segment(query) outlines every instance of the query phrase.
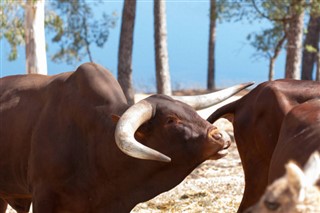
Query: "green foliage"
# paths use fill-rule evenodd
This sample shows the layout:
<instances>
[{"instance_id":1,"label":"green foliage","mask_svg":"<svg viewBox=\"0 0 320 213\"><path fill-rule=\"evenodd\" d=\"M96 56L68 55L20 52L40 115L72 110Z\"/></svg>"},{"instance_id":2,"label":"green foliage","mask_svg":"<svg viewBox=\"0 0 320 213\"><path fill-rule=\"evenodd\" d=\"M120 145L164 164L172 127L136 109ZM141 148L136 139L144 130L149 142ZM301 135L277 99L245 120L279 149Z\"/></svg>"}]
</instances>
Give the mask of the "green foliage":
<instances>
[{"instance_id":1,"label":"green foliage","mask_svg":"<svg viewBox=\"0 0 320 213\"><path fill-rule=\"evenodd\" d=\"M317 53L318 51L316 48L311 45L306 45L305 48L309 53Z\"/></svg>"},{"instance_id":2,"label":"green foliage","mask_svg":"<svg viewBox=\"0 0 320 213\"><path fill-rule=\"evenodd\" d=\"M249 35L247 38L252 46L257 50L258 54L257 56L268 58L274 57L274 54L279 51L283 44L286 38L285 34L288 27L289 20L291 19L292 15L299 13L310 7L307 0L306 4L302 4L300 0L267 0L263 1L257 0L251 0L253 8L254 8L258 18L260 18L269 20L272 25L271 29L265 29L258 33L255 32ZM318 1L320 0L313 0Z\"/></svg>"},{"instance_id":3,"label":"green foliage","mask_svg":"<svg viewBox=\"0 0 320 213\"><path fill-rule=\"evenodd\" d=\"M0 8L1 18L1 23L0 40L4 38L5 39L7 40L10 46L10 51L7 59L10 61L14 60L17 58L18 54L17 50L18 46L23 45L25 44L24 37L25 37L23 15L23 4L13 0L5 0L7 1L1 0Z\"/></svg>"},{"instance_id":4,"label":"green foliage","mask_svg":"<svg viewBox=\"0 0 320 213\"><path fill-rule=\"evenodd\" d=\"M217 20L221 22L224 21L228 22L233 21L239 21L244 19L245 18L251 21L254 19L253 14L253 9L251 5L250 0L239 0L235 1L225 0L216 0L216 16Z\"/></svg>"},{"instance_id":5,"label":"green foliage","mask_svg":"<svg viewBox=\"0 0 320 213\"><path fill-rule=\"evenodd\" d=\"M117 19L115 16L110 16L105 13L102 14L102 18L99 20L95 19L92 9L84 0L75 1L69 0L57 0L51 4L53 11L58 11L58 13L50 13L47 20L47 24L49 28L54 35L52 39L52 43L58 43L60 49L52 57L52 61L59 62L66 61L67 63L71 63L75 60L80 60L89 53L90 61L92 57L90 50L90 45L94 43L99 47L103 47L107 40L109 35L109 29L114 27Z\"/></svg>"},{"instance_id":6,"label":"green foliage","mask_svg":"<svg viewBox=\"0 0 320 213\"><path fill-rule=\"evenodd\" d=\"M97 7L103 3L97 1L96 5L91 2L87 4L85 0L57 0L55 1L50 1L46 4L45 25L49 35L53 35L52 42L57 44L58 46L57 52L53 53L52 60L56 62L63 62L72 63L79 60L88 55L92 61L92 53L89 51L92 44L102 48L107 41L109 34L109 30L115 26L117 19L116 15L110 16L102 12L102 16L99 20L95 18L96 14L93 13L91 5ZM24 8L25 1L7 0L1 0L0 10L1 12L1 26L0 39L6 39L10 45L10 52L8 56L8 60L14 60L18 57L17 50L18 46L25 45L24 24L25 17Z\"/></svg>"},{"instance_id":7,"label":"green foliage","mask_svg":"<svg viewBox=\"0 0 320 213\"><path fill-rule=\"evenodd\" d=\"M286 26L286 22L290 5L294 0L266 0L262 1L258 0L240 0L236 1L222 0L216 0L216 11L218 20L231 21L240 21L245 19L251 23L253 22L257 23L263 19L267 19L271 21L273 27L265 29L260 32L254 32L248 35L247 39L252 46L256 49L258 54L255 54L255 56L260 57L264 57L269 59L277 51L282 48L283 40L285 34L284 30ZM279 46L280 42L282 44Z\"/></svg>"},{"instance_id":8,"label":"green foliage","mask_svg":"<svg viewBox=\"0 0 320 213\"><path fill-rule=\"evenodd\" d=\"M307 8L310 14L314 15L315 16L320 16L320 0L312 0L310 4L309 4Z\"/></svg>"},{"instance_id":9,"label":"green foliage","mask_svg":"<svg viewBox=\"0 0 320 213\"><path fill-rule=\"evenodd\" d=\"M247 38L252 46L257 50L258 54L257 56L263 57L268 59L272 57L280 41L284 36L283 26L280 24L274 23L274 26L268 29L265 29L260 32L255 32L248 35Z\"/></svg>"},{"instance_id":10,"label":"green foliage","mask_svg":"<svg viewBox=\"0 0 320 213\"><path fill-rule=\"evenodd\" d=\"M265 17L269 17L270 20L280 20L284 18L288 15L288 11L290 7L290 4L291 0L283 0L279 1L277 0L259 1L253 0L253 4L254 2L257 7L256 9L259 10L259 7L263 12L261 13L265 13Z\"/></svg>"}]
</instances>

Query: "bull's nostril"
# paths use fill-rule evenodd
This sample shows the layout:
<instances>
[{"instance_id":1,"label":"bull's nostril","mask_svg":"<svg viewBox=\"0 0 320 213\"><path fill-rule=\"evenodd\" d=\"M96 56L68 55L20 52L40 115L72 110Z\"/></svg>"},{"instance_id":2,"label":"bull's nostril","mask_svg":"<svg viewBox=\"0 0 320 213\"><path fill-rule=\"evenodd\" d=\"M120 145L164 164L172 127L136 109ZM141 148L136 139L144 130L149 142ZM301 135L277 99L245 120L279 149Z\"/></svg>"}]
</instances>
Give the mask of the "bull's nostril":
<instances>
[{"instance_id":1,"label":"bull's nostril","mask_svg":"<svg viewBox=\"0 0 320 213\"><path fill-rule=\"evenodd\" d=\"M220 140L222 138L222 134L220 133L216 133L212 134L212 137L217 140Z\"/></svg>"}]
</instances>

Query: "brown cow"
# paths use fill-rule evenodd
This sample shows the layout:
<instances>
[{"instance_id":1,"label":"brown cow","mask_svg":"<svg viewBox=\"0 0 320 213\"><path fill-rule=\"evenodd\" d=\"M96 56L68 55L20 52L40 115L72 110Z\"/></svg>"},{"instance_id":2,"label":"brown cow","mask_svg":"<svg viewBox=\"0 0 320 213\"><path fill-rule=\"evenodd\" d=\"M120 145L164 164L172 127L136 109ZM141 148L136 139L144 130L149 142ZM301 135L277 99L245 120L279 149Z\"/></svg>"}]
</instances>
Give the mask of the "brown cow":
<instances>
[{"instance_id":1,"label":"brown cow","mask_svg":"<svg viewBox=\"0 0 320 213\"><path fill-rule=\"evenodd\" d=\"M247 208L257 202L265 190L268 184L269 165L277 143L282 122L287 113L294 107L311 99L320 98L320 82L306 81L288 80L281 80L265 82L259 85L245 96L238 100L222 107L209 116L208 121L212 123L223 116L233 120L234 134L245 175L245 188L243 198L239 208L237 212L242 212Z\"/></svg>"},{"instance_id":2,"label":"brown cow","mask_svg":"<svg viewBox=\"0 0 320 213\"><path fill-rule=\"evenodd\" d=\"M55 76L25 75L7 77L0 79L0 213L4 213L8 203L19 212L28 212L32 201L34 213L67 212L88 213L111 212L128 212L138 203L149 199L176 186L198 165L208 159L218 159L225 155L230 142L227 136L202 118L188 105L163 95L154 95L132 106L128 105L122 90L110 72L96 64L88 63L80 66L75 72L63 73ZM247 86L241 85L237 91L228 92L229 96Z\"/></svg>"},{"instance_id":3,"label":"brown cow","mask_svg":"<svg viewBox=\"0 0 320 213\"><path fill-rule=\"evenodd\" d=\"M271 160L268 180L269 184L273 182L284 174L285 170L284 166L289 160L293 160L301 166L303 167L306 163L310 155L317 150L320 152L320 98L318 99L313 99L293 107L285 117L282 124L278 141Z\"/></svg>"},{"instance_id":4,"label":"brown cow","mask_svg":"<svg viewBox=\"0 0 320 213\"><path fill-rule=\"evenodd\" d=\"M289 160L293 160L297 164L308 170L310 168L305 164L312 153L317 152L314 156L317 167L315 172L310 173L310 171L306 171L307 175L316 180L311 181L312 186L320 177L320 160L317 151L320 151L320 99L312 99L294 107L288 112L283 120L278 141L271 160L269 171L269 176L268 180L269 184L273 183L276 179L276 182L270 186L265 194L261 199L267 200L269 201L264 203L264 211L262 209L263 202L260 199L260 203L251 212L267 212L273 208L276 212L294 212L292 211L286 211L287 208L295 208L294 202L298 203L302 203L303 200L297 198L299 197L289 190L285 190L287 177L277 180L278 178L285 174L285 165ZM284 199L288 201L285 205ZM320 203L318 203L318 207L320 208ZM277 202L280 200L284 200L281 202ZM319 192L319 199L320 197L320 190ZM299 187L297 190L303 187ZM314 187L310 187L312 190Z\"/></svg>"}]
</instances>

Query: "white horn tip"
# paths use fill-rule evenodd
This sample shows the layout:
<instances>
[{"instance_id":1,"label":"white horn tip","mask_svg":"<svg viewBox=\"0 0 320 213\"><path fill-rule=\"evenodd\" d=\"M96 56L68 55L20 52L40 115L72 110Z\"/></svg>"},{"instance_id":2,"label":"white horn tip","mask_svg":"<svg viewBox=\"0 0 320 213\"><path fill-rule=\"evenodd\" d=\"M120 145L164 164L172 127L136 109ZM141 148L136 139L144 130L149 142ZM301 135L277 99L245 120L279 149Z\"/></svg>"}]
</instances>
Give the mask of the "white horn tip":
<instances>
[{"instance_id":1,"label":"white horn tip","mask_svg":"<svg viewBox=\"0 0 320 213\"><path fill-rule=\"evenodd\" d=\"M247 87L251 86L252 85L256 83L253 81L249 82L240 84L241 86L246 88Z\"/></svg>"},{"instance_id":2,"label":"white horn tip","mask_svg":"<svg viewBox=\"0 0 320 213\"><path fill-rule=\"evenodd\" d=\"M167 156L163 155L164 156L159 156L159 158L157 160L168 163L171 162L171 158Z\"/></svg>"}]
</instances>

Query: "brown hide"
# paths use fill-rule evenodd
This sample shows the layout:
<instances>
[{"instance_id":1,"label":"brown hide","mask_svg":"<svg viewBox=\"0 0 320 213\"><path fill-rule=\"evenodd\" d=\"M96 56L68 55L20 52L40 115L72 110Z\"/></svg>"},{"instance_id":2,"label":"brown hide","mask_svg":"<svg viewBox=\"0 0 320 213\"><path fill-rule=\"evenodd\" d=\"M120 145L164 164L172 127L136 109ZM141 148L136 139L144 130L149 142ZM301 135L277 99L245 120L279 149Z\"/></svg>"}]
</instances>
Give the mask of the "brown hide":
<instances>
[{"instance_id":1,"label":"brown hide","mask_svg":"<svg viewBox=\"0 0 320 213\"><path fill-rule=\"evenodd\" d=\"M19 211L28 211L31 201L33 205L33 213L67 212L88 213L111 212L129 212L137 203L145 201L179 184L194 168L207 159L216 159L224 156L217 152L227 147L229 144L216 128L202 118L189 106L166 96L156 95L145 99L154 106L154 117L139 128L136 138L142 143L171 157L170 163L136 159L128 156L119 150L115 143L114 134L117 119L112 120L112 115L121 115L129 107L122 91L118 83L106 69L96 64L88 63L80 66L76 71L53 76L31 75L25 75L0 78L0 212L3 213L7 202Z\"/></svg>"},{"instance_id":2,"label":"brown hide","mask_svg":"<svg viewBox=\"0 0 320 213\"><path fill-rule=\"evenodd\" d=\"M207 120L212 123L219 118L224 116L228 117L233 116L234 133L245 176L245 188L243 197L238 212L242 212L247 208L257 202L265 190L268 183L269 165L275 148L277 143L282 122L286 114L294 107L311 99L320 98L320 83L312 81L302 81L285 79L287 80L281 80L265 82L259 85L246 95L238 100L222 107L213 113Z\"/></svg>"},{"instance_id":3,"label":"brown hide","mask_svg":"<svg viewBox=\"0 0 320 213\"><path fill-rule=\"evenodd\" d=\"M286 115L283 121L277 145L274 151L270 165L269 176L268 180L269 184L280 177L285 174L285 170L284 166L288 161L292 160L303 168L309 157L316 150L320 151L320 99L314 99L306 102L293 107L291 111Z\"/></svg>"}]
</instances>

